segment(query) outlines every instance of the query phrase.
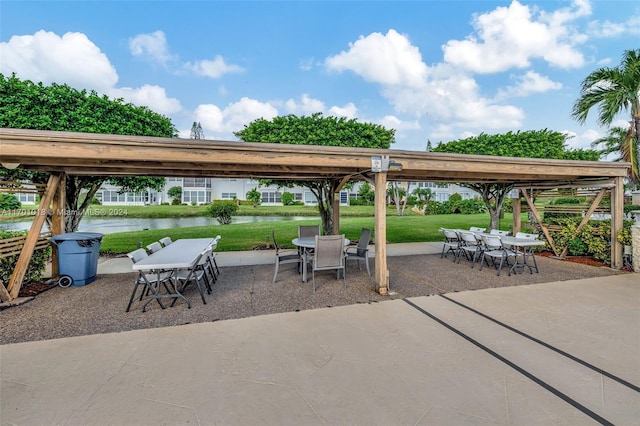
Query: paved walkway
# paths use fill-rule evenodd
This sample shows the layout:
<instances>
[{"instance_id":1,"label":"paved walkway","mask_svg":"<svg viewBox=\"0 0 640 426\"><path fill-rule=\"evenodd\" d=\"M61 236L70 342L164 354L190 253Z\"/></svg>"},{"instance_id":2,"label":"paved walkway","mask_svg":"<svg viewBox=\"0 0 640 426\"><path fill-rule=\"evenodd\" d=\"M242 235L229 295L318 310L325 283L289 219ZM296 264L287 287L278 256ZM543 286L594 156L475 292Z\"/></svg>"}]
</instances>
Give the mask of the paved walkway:
<instances>
[{"instance_id":1,"label":"paved walkway","mask_svg":"<svg viewBox=\"0 0 640 426\"><path fill-rule=\"evenodd\" d=\"M153 425L160 424L291 425L364 424L370 425L551 424L593 424L640 425L640 275L626 274L607 277L503 288L261 316L249 318L0 346L0 423L24 425L58 424L75 425ZM101 263L101 268L117 264L111 259Z\"/></svg>"},{"instance_id":2,"label":"paved walkway","mask_svg":"<svg viewBox=\"0 0 640 426\"><path fill-rule=\"evenodd\" d=\"M249 265L270 264L274 263L274 254L273 250L257 250L253 251L217 252L217 261L219 266L236 266ZM438 242L431 242L429 243L420 242L414 243L388 244L387 251L388 256L414 255L440 253L442 248L442 243ZM98 265L97 274L124 273L132 271L130 258L125 257L117 258L101 258ZM370 246L369 255L374 256L374 246Z\"/></svg>"}]
</instances>

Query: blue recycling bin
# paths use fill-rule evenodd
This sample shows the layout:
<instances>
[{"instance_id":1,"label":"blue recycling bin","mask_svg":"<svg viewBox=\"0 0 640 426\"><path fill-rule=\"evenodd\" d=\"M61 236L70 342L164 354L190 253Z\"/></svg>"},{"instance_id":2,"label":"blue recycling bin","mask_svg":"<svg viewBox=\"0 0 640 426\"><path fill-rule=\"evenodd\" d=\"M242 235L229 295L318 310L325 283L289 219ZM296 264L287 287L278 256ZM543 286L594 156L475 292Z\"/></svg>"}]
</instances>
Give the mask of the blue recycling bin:
<instances>
[{"instance_id":1,"label":"blue recycling bin","mask_svg":"<svg viewBox=\"0 0 640 426\"><path fill-rule=\"evenodd\" d=\"M50 238L50 242L56 246L58 251L58 264L60 279L59 284L64 287L70 284L77 286L82 286L95 281L97 273L97 267L99 256L99 249L101 245L103 234L99 233L83 232L75 232L56 235Z\"/></svg>"}]
</instances>

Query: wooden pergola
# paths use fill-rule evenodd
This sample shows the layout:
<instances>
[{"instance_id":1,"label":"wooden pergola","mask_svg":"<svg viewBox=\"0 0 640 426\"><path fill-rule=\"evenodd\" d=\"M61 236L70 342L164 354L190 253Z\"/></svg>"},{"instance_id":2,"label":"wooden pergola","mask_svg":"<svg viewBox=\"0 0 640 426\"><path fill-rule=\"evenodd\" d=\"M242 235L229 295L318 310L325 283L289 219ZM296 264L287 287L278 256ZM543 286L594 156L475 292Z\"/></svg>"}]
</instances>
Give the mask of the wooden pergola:
<instances>
[{"instance_id":1,"label":"wooden pergola","mask_svg":"<svg viewBox=\"0 0 640 426\"><path fill-rule=\"evenodd\" d=\"M627 163L572 161L450 154L428 152L282 144L269 144L228 141L145 137L0 128L0 163L7 168L18 167L52 173L33 224L8 287L0 289L0 296L15 298L49 207L53 204L52 235L64 232L65 175L116 175L311 180L328 179L336 182L333 199L334 219L334 233L339 231L339 191L349 180L367 180L375 185L375 279L378 293L386 294L389 280L386 250L386 181L511 183L520 189L529 203L526 190L558 188L595 188L611 192L612 267L622 267L622 248L615 237L623 222L623 180L631 166ZM392 166L378 171L375 167L380 159L390 161ZM514 213L514 230L520 229L519 216ZM532 201L529 206L535 211Z\"/></svg>"}]
</instances>

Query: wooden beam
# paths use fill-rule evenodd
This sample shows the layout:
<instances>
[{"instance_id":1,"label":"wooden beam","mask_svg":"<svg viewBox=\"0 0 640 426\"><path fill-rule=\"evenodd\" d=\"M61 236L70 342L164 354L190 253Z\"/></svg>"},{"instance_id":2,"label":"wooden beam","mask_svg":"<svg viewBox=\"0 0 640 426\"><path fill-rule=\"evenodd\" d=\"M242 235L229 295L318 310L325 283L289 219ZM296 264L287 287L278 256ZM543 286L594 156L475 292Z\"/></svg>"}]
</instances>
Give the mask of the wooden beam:
<instances>
[{"instance_id":1,"label":"wooden beam","mask_svg":"<svg viewBox=\"0 0 640 426\"><path fill-rule=\"evenodd\" d=\"M615 187L611 192L611 267L615 269L620 269L623 265L623 245L617 241L617 234L623 226L624 210L624 181L621 177L616 179L616 183Z\"/></svg>"},{"instance_id":2,"label":"wooden beam","mask_svg":"<svg viewBox=\"0 0 640 426\"><path fill-rule=\"evenodd\" d=\"M337 192L340 192L343 188L353 177L352 175L347 175L349 176L344 176L339 183L336 189Z\"/></svg>"},{"instance_id":3,"label":"wooden beam","mask_svg":"<svg viewBox=\"0 0 640 426\"><path fill-rule=\"evenodd\" d=\"M332 202L333 220L333 231L332 231L334 235L340 235L340 200L339 191L337 192L333 192L331 202Z\"/></svg>"},{"instance_id":4,"label":"wooden beam","mask_svg":"<svg viewBox=\"0 0 640 426\"><path fill-rule=\"evenodd\" d=\"M581 180L599 181L607 178L624 177L631 165L627 163L537 159L377 149L281 144L267 144L230 141L198 140L48 131L0 128L0 142L3 148L0 154L0 162L19 163L25 168L49 171L65 171L70 174L119 175L233 177L253 177L300 179L304 176L313 181L320 177L341 178L347 175L356 176L371 168L371 155L390 155L403 164L403 170L387 172L387 180L408 181L492 182L527 183L552 181L571 184Z\"/></svg>"},{"instance_id":5,"label":"wooden beam","mask_svg":"<svg viewBox=\"0 0 640 426\"><path fill-rule=\"evenodd\" d=\"M512 199L513 213L513 220L512 235L516 235L521 229L521 211L522 213L521 204L520 189L518 189L518 196Z\"/></svg>"},{"instance_id":6,"label":"wooden beam","mask_svg":"<svg viewBox=\"0 0 640 426\"><path fill-rule=\"evenodd\" d=\"M388 294L389 278L389 272L387 267L386 214L386 196L387 172L379 172L375 174L375 269L376 291L382 295Z\"/></svg>"},{"instance_id":7,"label":"wooden beam","mask_svg":"<svg viewBox=\"0 0 640 426\"><path fill-rule=\"evenodd\" d=\"M27 236L25 243L10 279L7 289L10 295L11 300L15 299L18 295L21 286L39 236L47 215L48 210L56 192L61 179L61 174L51 174L45 191L40 201L38 212L35 217Z\"/></svg>"},{"instance_id":8,"label":"wooden beam","mask_svg":"<svg viewBox=\"0 0 640 426\"><path fill-rule=\"evenodd\" d=\"M2 280L0 280L0 300L3 302L8 302L12 300L11 297Z\"/></svg>"},{"instance_id":9,"label":"wooden beam","mask_svg":"<svg viewBox=\"0 0 640 426\"><path fill-rule=\"evenodd\" d=\"M66 195L66 173L60 173L60 182L54 196L52 206L53 213L52 215L51 232L52 236L58 235L65 232L65 223L66 215L65 217ZM52 249L52 260L51 267L52 277L56 277L59 276L59 262L57 245L54 245Z\"/></svg>"}]
</instances>

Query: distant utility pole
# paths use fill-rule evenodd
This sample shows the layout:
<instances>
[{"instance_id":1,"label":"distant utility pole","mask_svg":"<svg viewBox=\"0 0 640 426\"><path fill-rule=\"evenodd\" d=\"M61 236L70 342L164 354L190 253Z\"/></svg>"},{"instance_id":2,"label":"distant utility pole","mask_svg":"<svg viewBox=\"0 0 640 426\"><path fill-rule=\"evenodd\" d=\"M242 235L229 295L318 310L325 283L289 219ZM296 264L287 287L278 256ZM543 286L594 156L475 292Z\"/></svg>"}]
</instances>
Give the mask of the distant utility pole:
<instances>
[{"instance_id":1,"label":"distant utility pole","mask_svg":"<svg viewBox=\"0 0 640 426\"><path fill-rule=\"evenodd\" d=\"M204 134L200 122L193 122L193 126L192 124L190 139L204 139Z\"/></svg>"},{"instance_id":2,"label":"distant utility pole","mask_svg":"<svg viewBox=\"0 0 640 426\"><path fill-rule=\"evenodd\" d=\"M426 150L427 152L431 152L432 150L432 144L430 140L427 141Z\"/></svg>"}]
</instances>

